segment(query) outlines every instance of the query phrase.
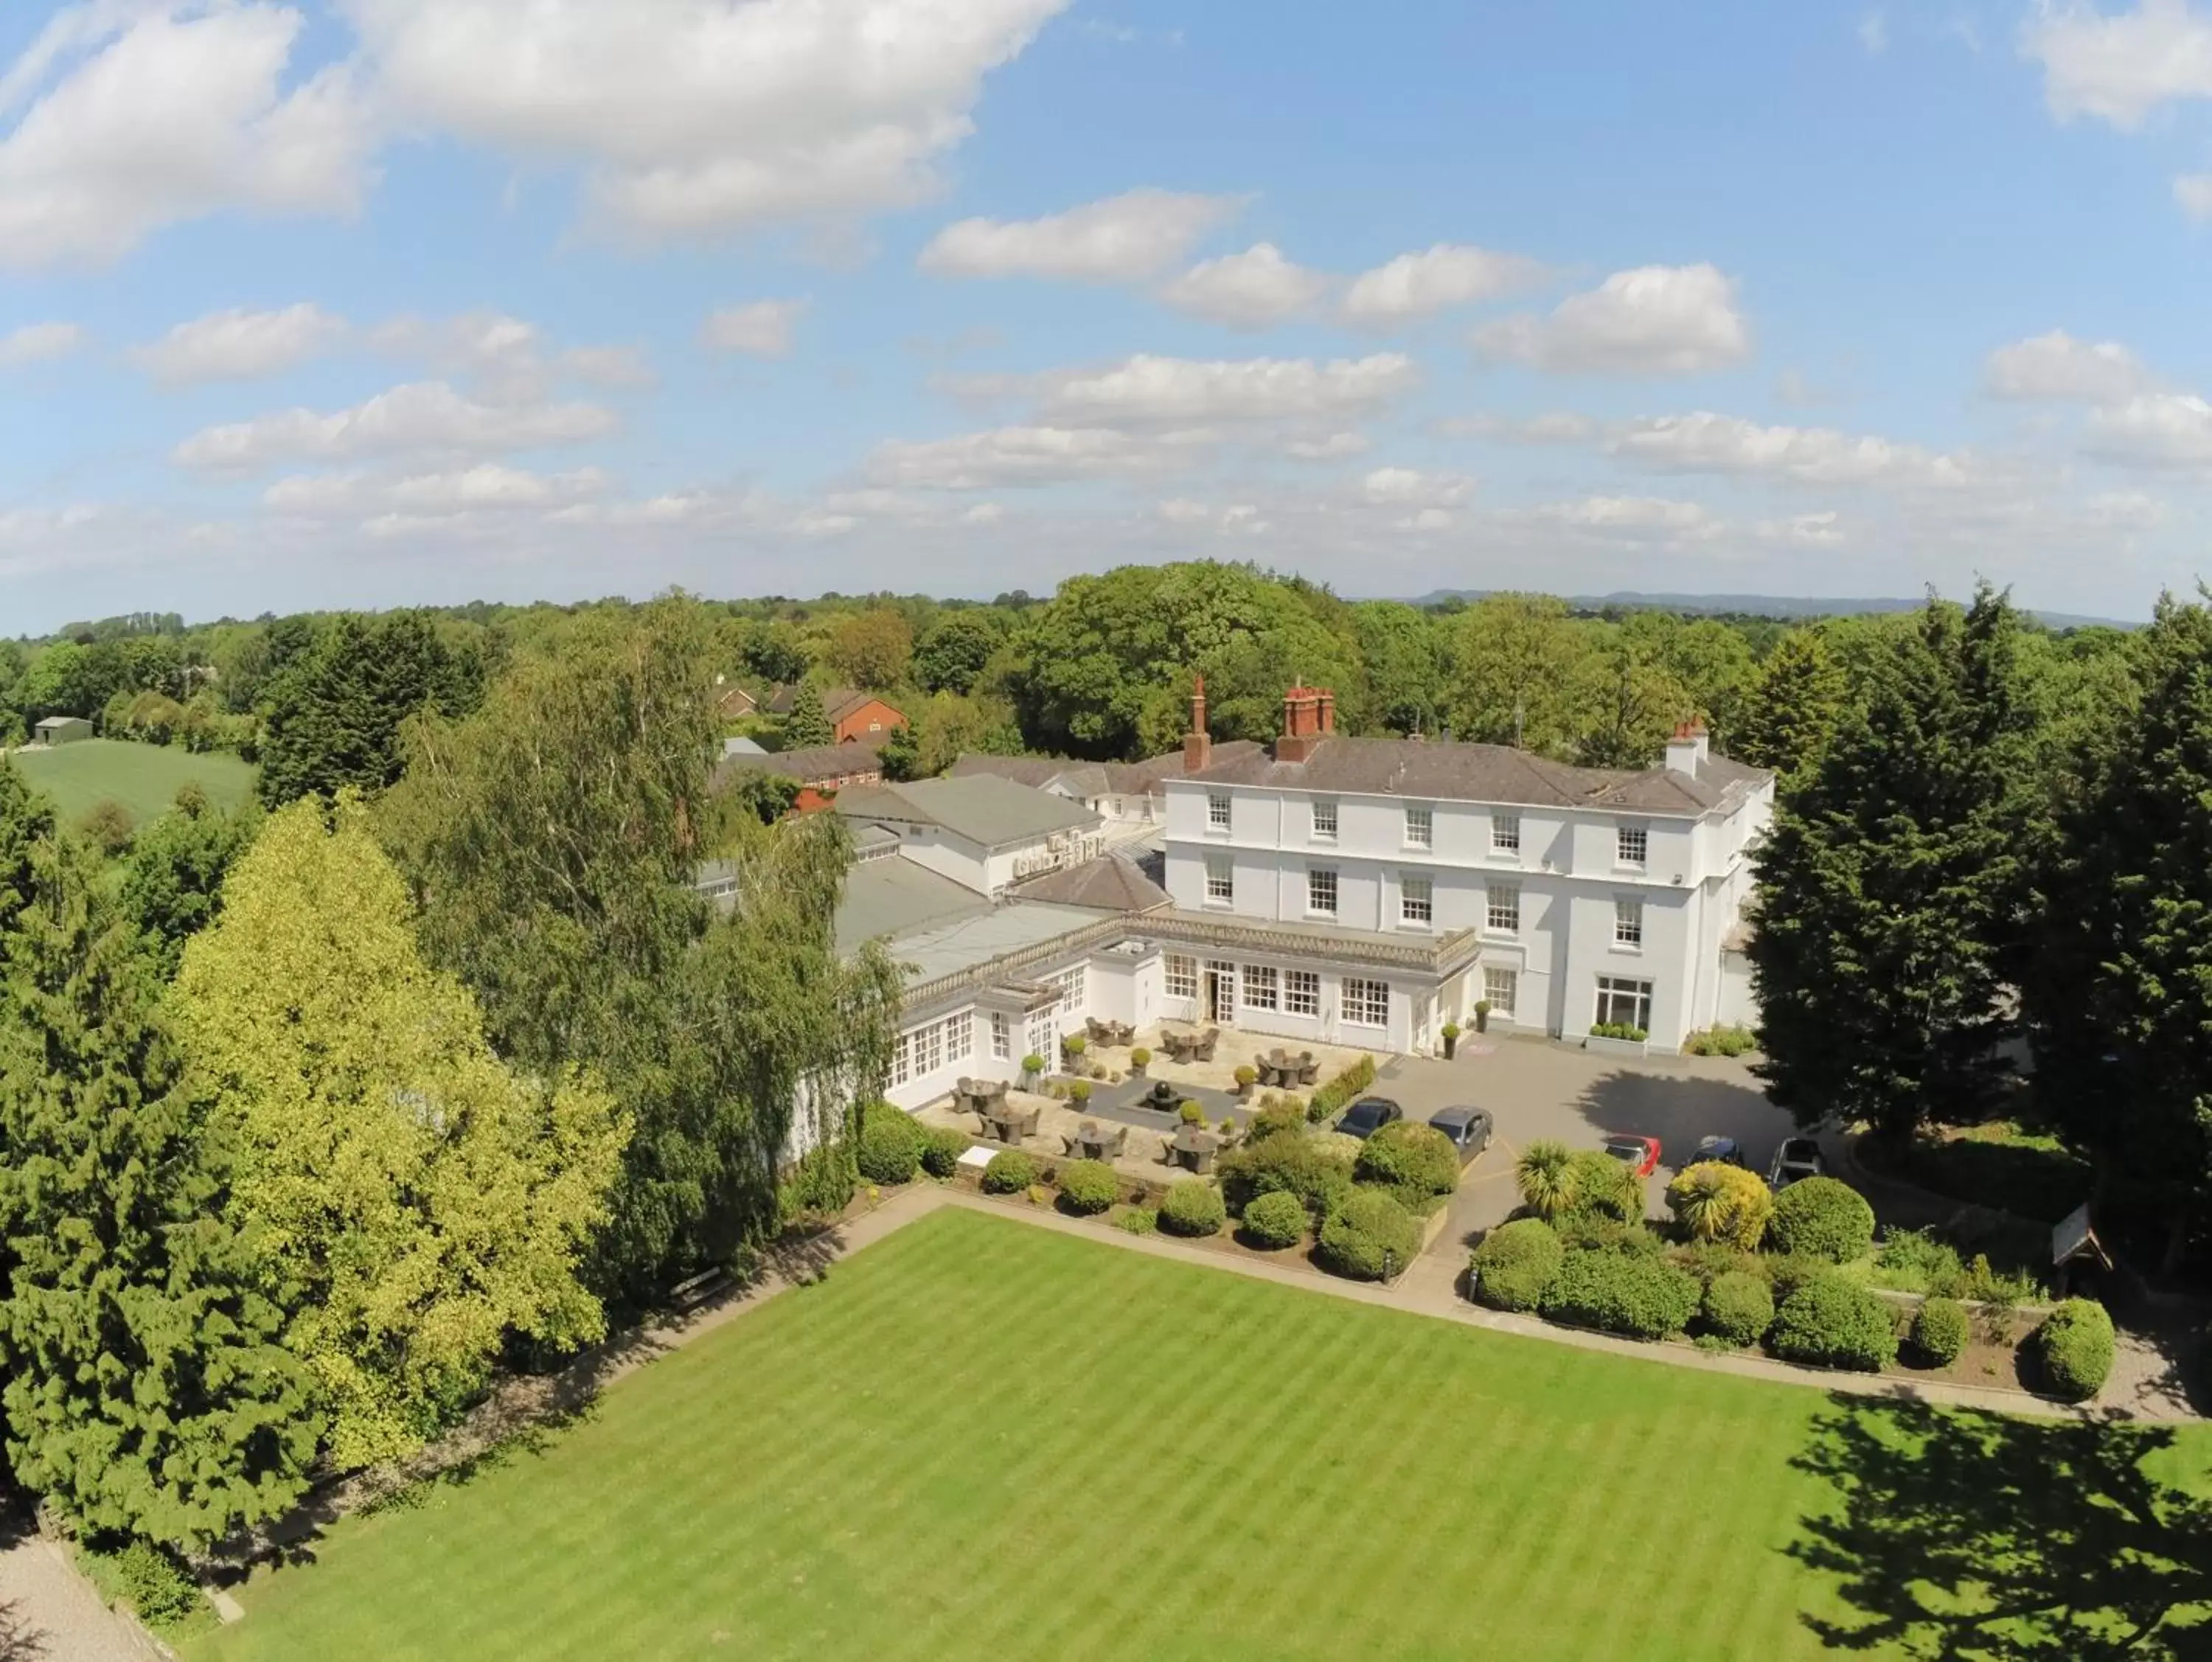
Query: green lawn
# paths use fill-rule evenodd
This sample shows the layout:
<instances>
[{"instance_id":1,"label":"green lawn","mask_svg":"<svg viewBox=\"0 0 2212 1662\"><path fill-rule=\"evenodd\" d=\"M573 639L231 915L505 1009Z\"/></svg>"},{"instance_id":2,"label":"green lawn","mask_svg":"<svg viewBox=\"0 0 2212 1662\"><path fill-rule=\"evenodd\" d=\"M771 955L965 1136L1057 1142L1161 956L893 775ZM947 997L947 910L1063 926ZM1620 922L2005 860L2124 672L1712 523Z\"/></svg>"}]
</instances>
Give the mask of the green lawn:
<instances>
[{"instance_id":1,"label":"green lawn","mask_svg":"<svg viewBox=\"0 0 2212 1662\"><path fill-rule=\"evenodd\" d=\"M1790 1464L1831 1403L1824 1392L1696 1373L1383 1311L946 1208L838 1265L823 1285L786 1295L616 1386L590 1418L405 1507L337 1525L307 1565L264 1573L242 1591L246 1622L185 1645L192 1662L293 1659L926 1658L1183 1659L1785 1658L1820 1653L1799 1612L1839 1613L1831 1584L1784 1552L1832 1492Z\"/></svg>"},{"instance_id":2,"label":"green lawn","mask_svg":"<svg viewBox=\"0 0 2212 1662\"><path fill-rule=\"evenodd\" d=\"M253 789L254 767L229 752L192 752L182 748L96 738L47 750L19 750L11 758L27 781L52 797L64 821L73 821L100 801L116 800L142 825L168 807L183 784L196 780L215 804L226 808L243 801Z\"/></svg>"}]
</instances>

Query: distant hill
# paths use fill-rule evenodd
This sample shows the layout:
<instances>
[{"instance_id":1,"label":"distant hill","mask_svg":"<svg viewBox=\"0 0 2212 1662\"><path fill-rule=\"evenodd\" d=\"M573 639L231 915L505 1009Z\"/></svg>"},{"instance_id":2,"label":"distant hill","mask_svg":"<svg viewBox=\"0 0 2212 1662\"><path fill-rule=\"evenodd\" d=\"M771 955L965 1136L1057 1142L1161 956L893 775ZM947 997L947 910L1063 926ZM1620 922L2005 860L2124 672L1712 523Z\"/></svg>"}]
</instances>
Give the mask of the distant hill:
<instances>
[{"instance_id":1,"label":"distant hill","mask_svg":"<svg viewBox=\"0 0 2212 1662\"><path fill-rule=\"evenodd\" d=\"M1885 613L1917 610L1924 602L1923 599L1871 598L1796 598L1749 594L1703 595L1618 592L1604 595L1569 597L1566 604L1581 611L1609 608L1662 610L1692 615L1734 614L1790 619ZM2118 620L2047 612L2029 613L2048 628L2063 629L2100 625L2128 629L2138 626ZM1496 590L1436 590L1412 600L1412 605L1430 606L1453 600L1473 602Z\"/></svg>"}]
</instances>

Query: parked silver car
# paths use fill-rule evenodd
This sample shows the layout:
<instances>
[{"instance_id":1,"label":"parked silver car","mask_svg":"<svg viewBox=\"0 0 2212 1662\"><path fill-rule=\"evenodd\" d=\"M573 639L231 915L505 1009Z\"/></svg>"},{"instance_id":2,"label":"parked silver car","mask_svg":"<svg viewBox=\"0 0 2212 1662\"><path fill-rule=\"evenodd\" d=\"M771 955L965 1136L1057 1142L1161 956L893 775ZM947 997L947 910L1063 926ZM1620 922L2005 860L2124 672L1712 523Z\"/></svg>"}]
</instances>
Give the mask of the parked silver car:
<instances>
[{"instance_id":1,"label":"parked silver car","mask_svg":"<svg viewBox=\"0 0 2212 1662\"><path fill-rule=\"evenodd\" d=\"M1775 1155L1769 1174L1769 1186L1777 1191L1804 1178L1826 1175L1826 1163L1817 1144L1812 1138L1800 1136L1785 1139Z\"/></svg>"}]
</instances>

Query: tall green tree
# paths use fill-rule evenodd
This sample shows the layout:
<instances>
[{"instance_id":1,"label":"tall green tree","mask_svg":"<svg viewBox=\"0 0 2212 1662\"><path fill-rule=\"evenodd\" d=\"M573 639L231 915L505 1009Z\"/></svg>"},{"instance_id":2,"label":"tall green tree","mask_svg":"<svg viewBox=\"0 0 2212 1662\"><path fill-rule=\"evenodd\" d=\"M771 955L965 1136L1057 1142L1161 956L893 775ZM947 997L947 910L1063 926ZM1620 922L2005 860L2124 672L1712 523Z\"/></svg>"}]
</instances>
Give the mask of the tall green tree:
<instances>
[{"instance_id":1,"label":"tall green tree","mask_svg":"<svg viewBox=\"0 0 2212 1662\"><path fill-rule=\"evenodd\" d=\"M481 1388L511 1334L568 1348L604 1332L602 1306L578 1280L578 1265L605 1211L629 1129L603 1088L569 1068L513 1073L491 1051L468 989L422 960L405 885L373 837L360 801L347 793L334 807L310 799L276 813L226 882L222 916L187 944L174 990L179 1035L238 1149L231 1209L255 1237L289 1315L284 1343L313 1371L331 1415L330 1455L341 1466L402 1457L451 1422Z\"/></svg>"},{"instance_id":2,"label":"tall green tree","mask_svg":"<svg viewBox=\"0 0 2212 1662\"><path fill-rule=\"evenodd\" d=\"M422 612L405 612L373 618L348 613L319 633L312 648L271 680L265 712L258 788L264 805L276 807L313 793L329 797L347 788L374 793L396 782L403 765L398 732L408 719L426 708L458 715L472 708L481 697L485 666L480 649L452 642L434 618Z\"/></svg>"},{"instance_id":3,"label":"tall green tree","mask_svg":"<svg viewBox=\"0 0 2212 1662\"><path fill-rule=\"evenodd\" d=\"M921 639L913 653L912 669L916 682L927 691L965 695L971 692L1004 639L998 614L988 609L970 607L945 612Z\"/></svg>"},{"instance_id":4,"label":"tall green tree","mask_svg":"<svg viewBox=\"0 0 2212 1662\"><path fill-rule=\"evenodd\" d=\"M1834 659L1820 631L1802 627L1785 635L1767 655L1744 698L1741 718L1728 752L1736 759L1788 776L1817 764L1831 734L1843 716L1849 693L1844 669Z\"/></svg>"},{"instance_id":5,"label":"tall green tree","mask_svg":"<svg viewBox=\"0 0 2212 1662\"><path fill-rule=\"evenodd\" d=\"M1589 678L1577 673L1587 659L1585 639L1560 600L1533 594L1497 594L1486 597L1461 614L1453 630L1450 707L1455 734L1464 740L1516 746L1562 757L1571 756L1589 724L1582 700Z\"/></svg>"},{"instance_id":6,"label":"tall green tree","mask_svg":"<svg viewBox=\"0 0 2212 1662\"><path fill-rule=\"evenodd\" d=\"M774 1221L775 1172L798 1142L847 1129L855 1104L879 1090L896 1020L898 977L878 950L842 955L833 929L851 845L837 815L810 815L769 828L709 786L720 742L711 708L712 639L687 611L664 600L629 621L603 618L568 636L557 656L521 656L469 721L418 723L408 778L380 805L385 834L422 901L425 949L476 991L500 1052L542 1077L580 1064L610 1082L635 1129L592 1271L607 1293L641 1300L659 1293L673 1273L718 1261ZM709 859L730 861L738 886L726 909L708 905L693 887L696 870Z\"/></svg>"},{"instance_id":7,"label":"tall green tree","mask_svg":"<svg viewBox=\"0 0 2212 1662\"><path fill-rule=\"evenodd\" d=\"M1357 635L1378 724L1391 733L1404 734L1418 731L1435 736L1443 726L1445 697L1442 633L1436 620L1411 606L1398 601L1370 601L1353 608Z\"/></svg>"},{"instance_id":8,"label":"tall green tree","mask_svg":"<svg viewBox=\"0 0 2212 1662\"><path fill-rule=\"evenodd\" d=\"M161 978L136 929L112 899L94 855L76 843L47 838L34 845L32 896L6 931L4 1006L0 1006L0 1232L9 1265L0 1306L9 1452L15 1474L93 1531L124 1533L189 1550L284 1511L304 1489L321 1429L310 1374L279 1342L284 1314L263 1290L254 1244L226 1215L227 1151L220 1129L210 1126L161 1014Z\"/></svg>"},{"instance_id":9,"label":"tall green tree","mask_svg":"<svg viewBox=\"0 0 2212 1662\"><path fill-rule=\"evenodd\" d=\"M1988 1086L1993 1046L2007 1030L2004 991L2019 973L2033 801L2033 734L2014 660L2021 624L2007 597L1984 586L1967 611L1933 600L1876 665L1865 709L1847 713L1815 765L1780 802L1773 826L1756 855L1758 886L1748 913L1770 1093L1803 1123L1863 1118L1888 1138L1904 1138L1930 1116L1970 1106Z\"/></svg>"},{"instance_id":10,"label":"tall green tree","mask_svg":"<svg viewBox=\"0 0 2212 1662\"><path fill-rule=\"evenodd\" d=\"M832 667L855 687L878 691L893 689L905 681L914 650L914 633L907 619L893 610L876 609L854 614L841 621L830 632L828 657Z\"/></svg>"},{"instance_id":11,"label":"tall green tree","mask_svg":"<svg viewBox=\"0 0 2212 1662\"><path fill-rule=\"evenodd\" d=\"M186 784L173 807L136 834L123 868L120 895L125 910L141 929L165 979L174 973L185 940L211 922L220 910L222 883L233 862L252 842L261 819L258 807L250 803L227 813L215 808L195 784Z\"/></svg>"},{"instance_id":12,"label":"tall green tree","mask_svg":"<svg viewBox=\"0 0 2212 1662\"><path fill-rule=\"evenodd\" d=\"M2166 597L2132 649L2135 696L2115 701L2106 725L2078 736L2072 779L2039 879L2038 954L2025 984L2038 1064L2039 1099L2099 1170L2107 1195L2119 1194L2167 1227L2169 1257L2178 1257L2189 1230L2203 1222L2212 1192L2212 609Z\"/></svg>"},{"instance_id":13,"label":"tall green tree","mask_svg":"<svg viewBox=\"0 0 2212 1662\"><path fill-rule=\"evenodd\" d=\"M836 742L835 729L827 715L819 685L805 681L795 690L790 712L784 721L781 737L784 749L793 750L826 746Z\"/></svg>"}]
</instances>

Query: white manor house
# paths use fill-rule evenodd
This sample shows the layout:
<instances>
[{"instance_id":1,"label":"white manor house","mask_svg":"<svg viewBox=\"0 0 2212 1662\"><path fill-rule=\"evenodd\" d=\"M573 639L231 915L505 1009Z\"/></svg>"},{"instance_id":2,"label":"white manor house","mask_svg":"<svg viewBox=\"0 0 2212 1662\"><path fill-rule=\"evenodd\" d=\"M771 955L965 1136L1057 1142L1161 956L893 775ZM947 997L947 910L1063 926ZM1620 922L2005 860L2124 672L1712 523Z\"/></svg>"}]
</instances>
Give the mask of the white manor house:
<instances>
[{"instance_id":1,"label":"white manor house","mask_svg":"<svg viewBox=\"0 0 2212 1662\"><path fill-rule=\"evenodd\" d=\"M1492 1027L1577 1040L1597 1025L1645 1030L1652 1050L1674 1051L1692 1031L1754 1019L1741 914L1751 886L1748 851L1772 814L1772 776L1710 753L1702 728L1680 728L1662 766L1638 771L1573 768L1505 746L1337 735L1329 691L1296 686L1285 696L1283 732L1270 746L1212 746L1200 684L1182 757L1144 764L1160 796L1160 854L1149 861L1107 848L1105 821L1083 793L1037 788L1034 760L965 757L953 776L841 792L835 809L853 822L860 849L836 923L842 946L880 939L906 970L905 1011L888 1094L910 1109L945 1094L960 1075L1014 1080L1029 1053L1048 1057L1088 1020L1198 1022L1385 1052L1433 1053L1447 1021L1471 1028L1477 1001L1487 1001Z\"/></svg>"}]
</instances>

